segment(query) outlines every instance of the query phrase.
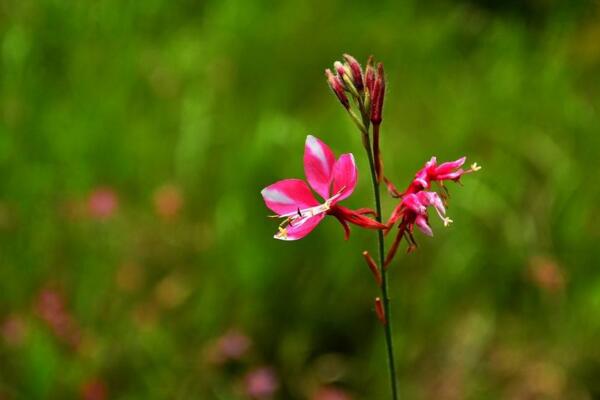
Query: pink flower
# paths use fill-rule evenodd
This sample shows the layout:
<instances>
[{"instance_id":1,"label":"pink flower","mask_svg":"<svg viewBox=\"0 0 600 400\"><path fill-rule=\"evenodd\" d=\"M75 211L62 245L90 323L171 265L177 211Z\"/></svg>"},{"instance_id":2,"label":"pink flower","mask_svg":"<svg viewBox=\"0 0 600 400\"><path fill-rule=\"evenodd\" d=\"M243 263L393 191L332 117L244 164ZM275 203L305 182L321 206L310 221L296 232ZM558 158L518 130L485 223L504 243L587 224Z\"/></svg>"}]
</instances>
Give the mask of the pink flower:
<instances>
[{"instance_id":1,"label":"pink flower","mask_svg":"<svg viewBox=\"0 0 600 400\"><path fill-rule=\"evenodd\" d=\"M261 399L270 398L275 393L279 386L279 383L273 369L266 367L260 367L248 373L245 378L245 391L251 398Z\"/></svg>"},{"instance_id":2,"label":"pink flower","mask_svg":"<svg viewBox=\"0 0 600 400\"><path fill-rule=\"evenodd\" d=\"M311 398L311 400L351 400L352 398L350 394L343 390L330 386L325 386L320 388L315 392Z\"/></svg>"},{"instance_id":3,"label":"pink flower","mask_svg":"<svg viewBox=\"0 0 600 400\"><path fill-rule=\"evenodd\" d=\"M96 189L90 193L88 200L88 209L91 216L98 219L105 219L111 216L118 209L118 201L117 194L110 188L106 187L102 187Z\"/></svg>"},{"instance_id":4,"label":"pink flower","mask_svg":"<svg viewBox=\"0 0 600 400\"><path fill-rule=\"evenodd\" d=\"M183 204L183 198L181 192L177 186L171 184L167 184L159 188L154 192L153 201L156 214L165 220L172 220L177 216Z\"/></svg>"},{"instance_id":5,"label":"pink flower","mask_svg":"<svg viewBox=\"0 0 600 400\"><path fill-rule=\"evenodd\" d=\"M427 208L431 206L435 209L438 215L442 220L446 227L453 221L445 215L445 208L441 198L436 192L421 191L420 192L407 194L400 203L394 210L388 222L390 226L394 224L402 217L402 224L406 224L408 231L412 233L415 224L422 232L428 236L433 236L433 233L429 225L428 220Z\"/></svg>"},{"instance_id":6,"label":"pink flower","mask_svg":"<svg viewBox=\"0 0 600 400\"><path fill-rule=\"evenodd\" d=\"M3 322L0 328L0 331L6 343L12 346L17 346L23 343L24 340L27 333L27 325L25 320L19 315L15 314L7 317Z\"/></svg>"},{"instance_id":7,"label":"pink flower","mask_svg":"<svg viewBox=\"0 0 600 400\"><path fill-rule=\"evenodd\" d=\"M66 304L66 300L60 292L51 288L44 288L39 294L36 303L37 312L40 317L49 327L56 336L74 348L78 347L81 341L81 332L77 322L68 310Z\"/></svg>"},{"instance_id":8,"label":"pink flower","mask_svg":"<svg viewBox=\"0 0 600 400\"><path fill-rule=\"evenodd\" d=\"M276 217L285 219L274 238L284 240L298 240L310 233L323 219L327 215L331 215L337 218L344 228L346 238L350 237L348 223L352 223L368 229L382 229L386 226L364 216L373 212L368 209L351 210L337 204L351 195L356 185L358 173L353 154L343 154L336 160L332 151L325 143L310 135L306 138L304 158L304 168L306 177L310 186L304 181L299 179L287 179L279 181L263 189L261 193L267 206L276 213ZM316 200L312 192L311 188L324 199L322 203Z\"/></svg>"},{"instance_id":9,"label":"pink flower","mask_svg":"<svg viewBox=\"0 0 600 400\"><path fill-rule=\"evenodd\" d=\"M415 177L405 192L402 194L395 192L399 196L409 193L415 193L421 190L429 189L433 181L442 182L448 180L458 182L463 175L477 171L482 168L475 163L471 165L471 167L465 170L461 168L466 160L466 156L452 162L448 162L437 165L437 160L435 156L427 162L423 168L416 173Z\"/></svg>"},{"instance_id":10,"label":"pink flower","mask_svg":"<svg viewBox=\"0 0 600 400\"><path fill-rule=\"evenodd\" d=\"M209 360L214 363L218 364L222 364L226 362L240 360L248 351L252 343L250 338L241 332L234 330L230 330L221 336L214 342L209 345L208 352Z\"/></svg>"},{"instance_id":11,"label":"pink flower","mask_svg":"<svg viewBox=\"0 0 600 400\"><path fill-rule=\"evenodd\" d=\"M463 157L455 161L437 164L436 157L432 157L421 170L416 173L415 177L405 191L401 193L396 188L389 180L385 179L389 191L392 196L401 199L400 203L394 209L387 224L387 232L396 222L400 221L398 234L388 253L385 263L387 265L391 262L403 237L405 237L409 245L409 252L417 246L413 235L415 225L426 235L434 236L429 223L427 209L433 207L446 227L453 221L446 216L445 203L447 199L447 190L443 182L449 180L458 182L463 175L477 171L481 169L475 162L466 170L462 168L467 158ZM437 192L429 191L432 182L438 182L443 191L441 197Z\"/></svg>"},{"instance_id":12,"label":"pink flower","mask_svg":"<svg viewBox=\"0 0 600 400\"><path fill-rule=\"evenodd\" d=\"M104 382L98 379L92 379L83 383L80 388L80 398L83 400L105 400L108 396L107 392L108 392L107 388Z\"/></svg>"}]
</instances>

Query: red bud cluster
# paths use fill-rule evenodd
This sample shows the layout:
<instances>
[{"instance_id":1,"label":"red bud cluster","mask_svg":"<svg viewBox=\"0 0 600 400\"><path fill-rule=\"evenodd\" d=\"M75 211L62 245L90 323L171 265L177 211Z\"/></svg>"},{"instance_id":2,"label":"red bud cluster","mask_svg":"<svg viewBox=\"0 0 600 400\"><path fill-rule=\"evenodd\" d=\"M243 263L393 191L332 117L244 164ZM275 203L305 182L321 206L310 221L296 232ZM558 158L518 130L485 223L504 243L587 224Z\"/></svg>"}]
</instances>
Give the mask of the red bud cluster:
<instances>
[{"instance_id":1,"label":"red bud cluster","mask_svg":"<svg viewBox=\"0 0 600 400\"><path fill-rule=\"evenodd\" d=\"M336 73L335 76L330 69L326 69L325 73L330 87L336 95L344 107L349 109L348 97L345 93L350 93L355 99L359 105L361 114L363 118L375 124L380 124L382 120L382 115L385 87L384 71L382 62L377 64L377 69L374 68L373 56L369 57L366 68L364 72L359 62L352 56L348 54L343 55L345 63L338 61L334 62L333 66Z\"/></svg>"},{"instance_id":2,"label":"red bud cluster","mask_svg":"<svg viewBox=\"0 0 600 400\"><path fill-rule=\"evenodd\" d=\"M369 57L364 74L362 67L354 57L348 54L343 54L345 63L338 61L334 62L335 75L330 69L326 69L325 73L330 87L341 103L348 111L353 120L363 134L363 142L372 151L377 181L381 182L383 175L383 166L380 153L379 132L379 127L382 121L383 105L386 87L383 64L379 62L375 70L373 56ZM354 99L361 118L352 109L347 92ZM369 127L371 123L373 127L372 144L369 146Z\"/></svg>"}]
</instances>

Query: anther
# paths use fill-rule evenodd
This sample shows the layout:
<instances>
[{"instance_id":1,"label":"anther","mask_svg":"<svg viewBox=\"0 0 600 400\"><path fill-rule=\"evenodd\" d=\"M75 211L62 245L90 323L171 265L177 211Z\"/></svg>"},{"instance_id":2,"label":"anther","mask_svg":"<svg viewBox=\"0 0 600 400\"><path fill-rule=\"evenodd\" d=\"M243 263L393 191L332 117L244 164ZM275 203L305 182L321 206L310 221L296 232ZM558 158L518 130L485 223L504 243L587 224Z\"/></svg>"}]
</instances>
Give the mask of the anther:
<instances>
[{"instance_id":1,"label":"anther","mask_svg":"<svg viewBox=\"0 0 600 400\"><path fill-rule=\"evenodd\" d=\"M279 233L276 235L285 239L286 239L288 234L287 230L284 227L283 229L280 225L279 229Z\"/></svg>"}]
</instances>

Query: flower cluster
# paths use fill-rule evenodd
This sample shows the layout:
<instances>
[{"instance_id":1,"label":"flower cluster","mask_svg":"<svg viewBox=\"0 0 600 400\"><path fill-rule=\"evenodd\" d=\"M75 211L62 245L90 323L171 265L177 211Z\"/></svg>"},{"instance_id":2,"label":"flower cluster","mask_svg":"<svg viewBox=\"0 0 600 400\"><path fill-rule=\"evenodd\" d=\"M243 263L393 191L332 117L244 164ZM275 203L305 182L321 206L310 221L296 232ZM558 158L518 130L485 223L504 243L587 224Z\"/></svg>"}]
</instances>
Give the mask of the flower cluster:
<instances>
[{"instance_id":1,"label":"flower cluster","mask_svg":"<svg viewBox=\"0 0 600 400\"><path fill-rule=\"evenodd\" d=\"M342 154L337 160L328 145L313 136L307 136L304 155L304 169L308 183L298 179L288 179L277 182L263 189L262 196L267 206L276 213L275 217L284 219L274 237L283 240L297 240L307 235L328 215L335 216L344 228L346 240L349 236L349 223L365 228L379 230L378 236L381 252L379 264L366 251L362 252L366 262L384 296L375 300L375 311L383 324L387 324L387 308L385 271L395 255L403 238L407 241L409 253L417 247L414 232L415 226L426 235L434 236L429 222L428 209L434 209L446 227L453 221L446 216L448 193L445 182L450 181L459 182L462 176L481 169L475 164L464 170L465 156L455 161L438 164L434 156L416 174L406 189L401 193L383 174L383 165L380 149L380 130L386 86L383 65L379 62L376 66L371 55L364 70L354 57L344 54L344 62L336 61L331 69L324 70L328 85L360 131L368 158L374 190L376 209L361 208L352 210L338 204L353 193L357 183L358 172L352 154ZM379 187L384 180L389 193L400 200L386 222L382 219ZM384 260L384 233L388 234L395 225L399 230ZM311 189L322 197L322 202L315 199ZM433 182L439 187L439 192L432 188Z\"/></svg>"},{"instance_id":2,"label":"flower cluster","mask_svg":"<svg viewBox=\"0 0 600 400\"><path fill-rule=\"evenodd\" d=\"M466 170L462 168L466 160L465 157L438 165L436 157L432 157L416 175L404 192L399 192L390 180L385 179L389 193L393 197L402 199L394 209L387 223L386 231L389 231L399 220L397 236L386 257L385 265L389 265L395 254L402 239L405 238L409 244L409 252L416 248L416 242L413 235L415 225L427 236L433 236L433 232L430 226L427 209L432 206L446 227L453 222L446 214L446 203L448 198L447 189L444 182L449 181L459 182L462 176L481 169L476 163ZM441 194L430 190L433 182L437 183L442 190Z\"/></svg>"}]
</instances>

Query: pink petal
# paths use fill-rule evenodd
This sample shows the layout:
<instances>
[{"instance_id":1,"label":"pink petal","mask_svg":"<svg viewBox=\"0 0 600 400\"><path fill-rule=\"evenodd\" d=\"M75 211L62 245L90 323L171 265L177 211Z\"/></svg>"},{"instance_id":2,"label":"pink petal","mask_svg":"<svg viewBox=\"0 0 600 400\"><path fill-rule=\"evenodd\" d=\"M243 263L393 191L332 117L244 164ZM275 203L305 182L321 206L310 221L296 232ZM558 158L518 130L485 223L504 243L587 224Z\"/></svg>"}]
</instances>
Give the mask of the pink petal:
<instances>
[{"instance_id":1,"label":"pink petal","mask_svg":"<svg viewBox=\"0 0 600 400\"><path fill-rule=\"evenodd\" d=\"M451 172L449 173L436 176L436 179L441 181L446 180L457 180L466 172L462 169L458 169L457 171Z\"/></svg>"},{"instance_id":2,"label":"pink petal","mask_svg":"<svg viewBox=\"0 0 600 400\"><path fill-rule=\"evenodd\" d=\"M334 195L340 193L340 196L336 199L336 203L350 196L352 193L356 185L358 176L358 171L355 163L354 156L350 153L346 154L342 154L336 162L333 168L333 181L332 194Z\"/></svg>"},{"instance_id":3,"label":"pink petal","mask_svg":"<svg viewBox=\"0 0 600 400\"><path fill-rule=\"evenodd\" d=\"M407 208L418 214L424 214L426 211L426 205L422 201L421 196L419 191L419 194L410 194L404 197L402 204Z\"/></svg>"},{"instance_id":4,"label":"pink petal","mask_svg":"<svg viewBox=\"0 0 600 400\"><path fill-rule=\"evenodd\" d=\"M298 179L286 179L277 182L267 187L261 191L264 200L268 208L280 215L295 212L299 209L302 209L319 205L305 181Z\"/></svg>"},{"instance_id":5,"label":"pink petal","mask_svg":"<svg viewBox=\"0 0 600 400\"><path fill-rule=\"evenodd\" d=\"M300 239L304 237L310 233L322 220L325 217L326 213L321 213L309 218L299 221L295 222L294 225L288 225L283 232L282 230L273 236L277 239L291 241Z\"/></svg>"},{"instance_id":6,"label":"pink petal","mask_svg":"<svg viewBox=\"0 0 600 400\"><path fill-rule=\"evenodd\" d=\"M420 215L418 215L415 220L415 223L420 230L426 235L429 236L433 236L433 233L431 228L428 223L426 216Z\"/></svg>"},{"instance_id":7,"label":"pink petal","mask_svg":"<svg viewBox=\"0 0 600 400\"><path fill-rule=\"evenodd\" d=\"M455 161L449 162L444 163L438 166L435 170L435 174L438 175L442 175L447 174L462 166L465 162L467 157L463 157Z\"/></svg>"},{"instance_id":8,"label":"pink petal","mask_svg":"<svg viewBox=\"0 0 600 400\"><path fill-rule=\"evenodd\" d=\"M437 158L434 156L432 156L430 160L427 162L426 163L423 169L429 171L437 166Z\"/></svg>"},{"instance_id":9,"label":"pink petal","mask_svg":"<svg viewBox=\"0 0 600 400\"><path fill-rule=\"evenodd\" d=\"M440 197L436 192L432 192L422 191L417 194L421 202L426 206L432 205L441 215L445 215L445 207Z\"/></svg>"},{"instance_id":10,"label":"pink petal","mask_svg":"<svg viewBox=\"0 0 600 400\"><path fill-rule=\"evenodd\" d=\"M324 198L329 198L329 188L331 180L332 172L335 161L335 156L329 147L323 142L312 135L308 135L305 142L304 163L305 175L312 188L320 195Z\"/></svg>"}]
</instances>

